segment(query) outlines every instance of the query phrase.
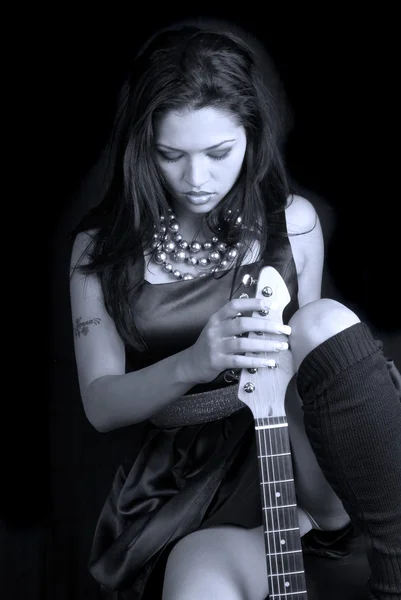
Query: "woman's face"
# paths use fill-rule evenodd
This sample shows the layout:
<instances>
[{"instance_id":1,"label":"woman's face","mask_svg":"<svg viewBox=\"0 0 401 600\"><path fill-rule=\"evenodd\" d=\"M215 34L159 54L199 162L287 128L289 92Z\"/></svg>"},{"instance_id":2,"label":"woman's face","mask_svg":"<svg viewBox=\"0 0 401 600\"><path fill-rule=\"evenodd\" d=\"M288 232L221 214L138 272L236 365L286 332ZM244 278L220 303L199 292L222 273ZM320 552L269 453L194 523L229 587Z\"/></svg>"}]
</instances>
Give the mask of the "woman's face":
<instances>
[{"instance_id":1,"label":"woman's face","mask_svg":"<svg viewBox=\"0 0 401 600\"><path fill-rule=\"evenodd\" d=\"M169 112L158 121L155 128L155 138L157 162L163 174L168 187L174 199L174 208L177 214L204 214L216 207L230 190L239 176L246 149L246 135L244 127L239 125L229 113L210 107L197 110L190 110L179 112Z\"/></svg>"}]
</instances>

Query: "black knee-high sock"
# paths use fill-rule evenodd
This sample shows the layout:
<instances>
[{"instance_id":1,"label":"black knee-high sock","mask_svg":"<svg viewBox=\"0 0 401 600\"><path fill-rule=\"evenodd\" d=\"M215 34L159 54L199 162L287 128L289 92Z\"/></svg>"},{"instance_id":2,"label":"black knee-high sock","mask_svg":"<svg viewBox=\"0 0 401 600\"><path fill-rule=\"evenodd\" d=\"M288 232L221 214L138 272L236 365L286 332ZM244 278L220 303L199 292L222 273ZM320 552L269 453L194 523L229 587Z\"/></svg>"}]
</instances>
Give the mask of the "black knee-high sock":
<instances>
[{"instance_id":1,"label":"black knee-high sock","mask_svg":"<svg viewBox=\"0 0 401 600\"><path fill-rule=\"evenodd\" d=\"M381 342L375 340L366 324L359 323L330 338L311 352L301 364L297 378L298 391L304 403L304 417L307 434L323 472L342 501L355 526L365 534L371 573L369 589L372 598L383 600L401 600L401 408L400 391L389 367L390 363L383 355Z\"/></svg>"}]
</instances>

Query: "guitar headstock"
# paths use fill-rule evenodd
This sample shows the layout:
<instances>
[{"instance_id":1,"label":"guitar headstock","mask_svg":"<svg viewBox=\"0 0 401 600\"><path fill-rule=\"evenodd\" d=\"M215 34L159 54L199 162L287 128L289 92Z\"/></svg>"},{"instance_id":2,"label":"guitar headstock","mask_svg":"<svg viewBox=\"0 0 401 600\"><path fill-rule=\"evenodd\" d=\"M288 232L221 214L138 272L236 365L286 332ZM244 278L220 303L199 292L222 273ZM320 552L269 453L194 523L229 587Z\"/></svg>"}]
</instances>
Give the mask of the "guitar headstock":
<instances>
[{"instance_id":1,"label":"guitar headstock","mask_svg":"<svg viewBox=\"0 0 401 600\"><path fill-rule=\"evenodd\" d=\"M257 369L242 369L239 383L238 398L251 409L255 418L280 417L285 415L285 395L288 384L294 373L293 361L290 350L275 352L265 352L261 355L267 359L275 361L276 367L265 367ZM271 320L277 323L283 323L283 312L291 298L286 285L278 271L272 267L268 266L261 269L256 285L255 298L267 297L272 299L272 308L263 312L253 312L252 317ZM257 332L249 332L248 337L270 339L277 341L286 341L286 337L281 334L272 334ZM252 356L250 352L245 356Z\"/></svg>"}]
</instances>

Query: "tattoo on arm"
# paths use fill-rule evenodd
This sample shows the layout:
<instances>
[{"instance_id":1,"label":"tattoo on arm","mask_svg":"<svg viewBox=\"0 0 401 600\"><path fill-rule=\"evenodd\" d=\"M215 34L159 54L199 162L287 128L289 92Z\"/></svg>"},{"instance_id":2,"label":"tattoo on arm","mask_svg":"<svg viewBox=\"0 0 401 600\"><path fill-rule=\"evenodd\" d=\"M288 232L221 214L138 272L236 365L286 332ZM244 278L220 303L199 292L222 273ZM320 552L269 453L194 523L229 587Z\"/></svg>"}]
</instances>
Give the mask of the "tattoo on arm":
<instances>
[{"instance_id":1,"label":"tattoo on arm","mask_svg":"<svg viewBox=\"0 0 401 600\"><path fill-rule=\"evenodd\" d=\"M100 323L102 319L98 318L94 318L87 321L82 322L82 318L80 317L75 319L74 332L74 337L78 338L82 335L86 336L89 332L89 326L92 325L96 325Z\"/></svg>"}]
</instances>

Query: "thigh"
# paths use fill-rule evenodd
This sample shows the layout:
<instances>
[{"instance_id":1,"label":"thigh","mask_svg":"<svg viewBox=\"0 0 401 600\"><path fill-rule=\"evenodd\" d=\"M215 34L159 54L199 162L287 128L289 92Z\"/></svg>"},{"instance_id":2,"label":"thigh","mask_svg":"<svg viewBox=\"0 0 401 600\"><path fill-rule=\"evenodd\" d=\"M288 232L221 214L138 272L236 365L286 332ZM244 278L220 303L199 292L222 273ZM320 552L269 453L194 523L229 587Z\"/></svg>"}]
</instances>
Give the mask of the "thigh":
<instances>
[{"instance_id":1,"label":"thigh","mask_svg":"<svg viewBox=\"0 0 401 600\"><path fill-rule=\"evenodd\" d=\"M250 530L235 526L223 525L194 532L181 539L173 548L167 562L164 581L162 600L205 600L264 600L268 595L268 586L263 532L262 527Z\"/></svg>"}]
</instances>

